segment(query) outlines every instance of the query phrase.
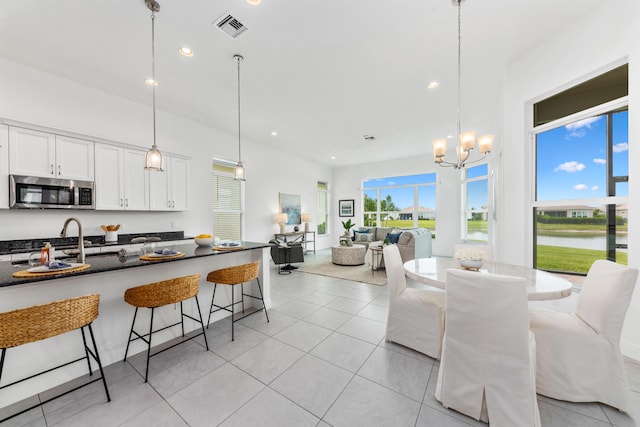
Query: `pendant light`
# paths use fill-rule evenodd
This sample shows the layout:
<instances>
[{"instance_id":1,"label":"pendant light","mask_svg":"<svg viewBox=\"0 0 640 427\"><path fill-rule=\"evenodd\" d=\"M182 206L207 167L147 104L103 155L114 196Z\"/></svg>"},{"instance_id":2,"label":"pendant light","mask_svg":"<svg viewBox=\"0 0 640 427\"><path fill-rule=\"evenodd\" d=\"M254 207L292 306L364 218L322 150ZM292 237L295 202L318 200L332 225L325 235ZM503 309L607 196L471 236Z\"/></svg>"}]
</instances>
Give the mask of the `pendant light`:
<instances>
[{"instance_id":1,"label":"pendant light","mask_svg":"<svg viewBox=\"0 0 640 427\"><path fill-rule=\"evenodd\" d=\"M443 138L432 141L434 161L441 166L446 167L453 167L457 169L464 168L466 164L477 162L485 158L487 154L491 152L494 136L492 135L485 135L478 138L478 147L482 157L468 162L470 151L474 149L476 137L476 133L473 131L462 133L460 124L461 108L461 9L461 5L464 0L453 0L454 5L456 5L458 10L457 17L457 88L457 130L458 140L456 146L456 160L453 162L445 161L447 140Z\"/></svg>"},{"instance_id":2,"label":"pendant light","mask_svg":"<svg viewBox=\"0 0 640 427\"><path fill-rule=\"evenodd\" d=\"M150 83L152 87L153 95L153 144L150 150L146 153L144 169L152 171L164 171L163 166L163 158L161 152L157 149L156 140L156 90L157 82L155 79L155 12L160 11L160 5L154 0L145 0L145 3L148 9L151 10L151 35L152 43L151 47L152 59L152 74Z\"/></svg>"},{"instance_id":3,"label":"pendant light","mask_svg":"<svg viewBox=\"0 0 640 427\"><path fill-rule=\"evenodd\" d=\"M245 169L241 159L241 125L240 102L240 64L244 59L241 55L237 54L233 57L237 64L237 79L238 97L237 101L238 109L238 162L235 168L235 180L244 181L246 180Z\"/></svg>"}]
</instances>

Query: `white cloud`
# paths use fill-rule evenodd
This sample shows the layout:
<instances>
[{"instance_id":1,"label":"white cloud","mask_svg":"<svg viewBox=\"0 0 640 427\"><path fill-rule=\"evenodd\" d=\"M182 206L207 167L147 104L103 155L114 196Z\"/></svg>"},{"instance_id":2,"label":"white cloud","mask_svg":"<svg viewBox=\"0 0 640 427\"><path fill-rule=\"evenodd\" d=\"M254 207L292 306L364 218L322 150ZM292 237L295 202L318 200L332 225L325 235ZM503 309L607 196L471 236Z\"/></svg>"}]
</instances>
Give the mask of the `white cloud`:
<instances>
[{"instance_id":1,"label":"white cloud","mask_svg":"<svg viewBox=\"0 0 640 427\"><path fill-rule=\"evenodd\" d=\"M596 158L592 160L594 161L593 162L597 164L601 164L603 165L607 163L605 159L600 158Z\"/></svg>"},{"instance_id":2,"label":"white cloud","mask_svg":"<svg viewBox=\"0 0 640 427\"><path fill-rule=\"evenodd\" d=\"M554 171L564 171L572 173L575 172L581 171L587 167L583 164L575 161L569 161L571 162L566 162L560 165L556 168L555 167Z\"/></svg>"},{"instance_id":3,"label":"white cloud","mask_svg":"<svg viewBox=\"0 0 640 427\"><path fill-rule=\"evenodd\" d=\"M586 128L590 129L594 123L602 119L602 117L593 117L585 119L566 125L565 128L570 131L574 131L582 128Z\"/></svg>"},{"instance_id":4,"label":"white cloud","mask_svg":"<svg viewBox=\"0 0 640 427\"><path fill-rule=\"evenodd\" d=\"M580 129L570 132L566 139L575 138L580 138L585 136L587 132L583 129Z\"/></svg>"},{"instance_id":5,"label":"white cloud","mask_svg":"<svg viewBox=\"0 0 640 427\"><path fill-rule=\"evenodd\" d=\"M623 152L628 150L628 143L626 142L621 142L623 143L619 143L613 146L613 151L614 153L618 153Z\"/></svg>"},{"instance_id":6,"label":"white cloud","mask_svg":"<svg viewBox=\"0 0 640 427\"><path fill-rule=\"evenodd\" d=\"M596 186L592 186L591 189L593 191L597 191L599 188L599 186L595 185Z\"/></svg>"},{"instance_id":7,"label":"white cloud","mask_svg":"<svg viewBox=\"0 0 640 427\"><path fill-rule=\"evenodd\" d=\"M573 189L578 190L585 190L589 188L584 184L578 184L574 186Z\"/></svg>"},{"instance_id":8,"label":"white cloud","mask_svg":"<svg viewBox=\"0 0 640 427\"><path fill-rule=\"evenodd\" d=\"M593 124L602 119L602 117L593 117L585 119L566 125L565 128L570 133L564 139L579 138L584 137L589 129L591 129Z\"/></svg>"}]
</instances>

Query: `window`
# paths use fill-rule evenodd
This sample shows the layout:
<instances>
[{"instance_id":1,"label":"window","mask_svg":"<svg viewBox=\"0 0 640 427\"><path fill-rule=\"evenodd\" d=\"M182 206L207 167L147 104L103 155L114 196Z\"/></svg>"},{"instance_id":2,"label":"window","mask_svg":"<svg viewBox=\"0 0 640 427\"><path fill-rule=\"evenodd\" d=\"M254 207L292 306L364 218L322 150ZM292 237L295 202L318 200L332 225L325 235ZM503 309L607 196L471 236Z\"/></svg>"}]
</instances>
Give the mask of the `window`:
<instances>
[{"instance_id":1,"label":"window","mask_svg":"<svg viewBox=\"0 0 640 427\"><path fill-rule=\"evenodd\" d=\"M464 169L464 176L462 194L464 218L462 229L462 239L466 241L488 242L489 197L488 172L488 163Z\"/></svg>"},{"instance_id":2,"label":"window","mask_svg":"<svg viewBox=\"0 0 640 427\"><path fill-rule=\"evenodd\" d=\"M535 175L536 191L533 205L534 219L534 267L547 270L585 274L596 259L607 259L623 264L627 264L627 210L628 188L628 112L625 98L540 126L534 130L534 137L536 157Z\"/></svg>"},{"instance_id":3,"label":"window","mask_svg":"<svg viewBox=\"0 0 640 427\"><path fill-rule=\"evenodd\" d=\"M243 190L241 182L234 179L234 173L235 163L214 159L212 166L212 200L213 232L214 236L221 239L242 240L243 198Z\"/></svg>"},{"instance_id":4,"label":"window","mask_svg":"<svg viewBox=\"0 0 640 427\"><path fill-rule=\"evenodd\" d=\"M317 186L318 207L317 208L318 215L317 226L317 231L318 235L328 234L328 226L327 228L329 214L328 209L328 184L325 182L318 181Z\"/></svg>"},{"instance_id":5,"label":"window","mask_svg":"<svg viewBox=\"0 0 640 427\"><path fill-rule=\"evenodd\" d=\"M402 227L424 227L435 231L435 205L436 173L416 175L373 179L363 181L363 226Z\"/></svg>"}]
</instances>

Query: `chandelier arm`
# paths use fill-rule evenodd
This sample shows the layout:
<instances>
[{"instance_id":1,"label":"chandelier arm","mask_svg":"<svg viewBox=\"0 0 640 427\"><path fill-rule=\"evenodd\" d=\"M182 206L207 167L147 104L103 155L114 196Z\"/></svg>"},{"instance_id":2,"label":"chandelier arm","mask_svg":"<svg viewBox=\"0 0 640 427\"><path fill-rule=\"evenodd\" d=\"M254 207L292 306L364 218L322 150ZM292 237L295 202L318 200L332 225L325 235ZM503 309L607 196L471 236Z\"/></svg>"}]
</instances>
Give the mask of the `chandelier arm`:
<instances>
[{"instance_id":1,"label":"chandelier arm","mask_svg":"<svg viewBox=\"0 0 640 427\"><path fill-rule=\"evenodd\" d=\"M479 162L483 160L487 157L487 155L486 153L482 155L483 156L474 160L469 161L465 161L463 165L462 164L463 168L466 164L471 164Z\"/></svg>"}]
</instances>

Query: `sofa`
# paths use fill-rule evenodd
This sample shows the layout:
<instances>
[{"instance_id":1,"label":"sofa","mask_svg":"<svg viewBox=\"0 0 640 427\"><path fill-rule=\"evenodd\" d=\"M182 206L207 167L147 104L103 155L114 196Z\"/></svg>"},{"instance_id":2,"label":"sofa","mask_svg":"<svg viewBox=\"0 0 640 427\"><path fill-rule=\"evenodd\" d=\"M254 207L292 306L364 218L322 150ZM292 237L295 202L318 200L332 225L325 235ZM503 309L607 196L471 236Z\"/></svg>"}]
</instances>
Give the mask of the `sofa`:
<instances>
[{"instance_id":1,"label":"sofa","mask_svg":"<svg viewBox=\"0 0 640 427\"><path fill-rule=\"evenodd\" d=\"M432 251L432 235L431 231L425 228L401 229L396 229L389 227L361 227L354 231L354 235L352 239L354 243L368 247L370 243L383 241L389 235L390 243L397 244L403 263L413 259L431 257ZM394 242L395 238L398 241Z\"/></svg>"}]
</instances>

